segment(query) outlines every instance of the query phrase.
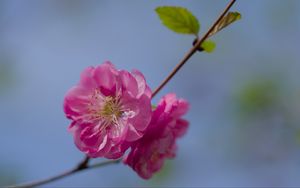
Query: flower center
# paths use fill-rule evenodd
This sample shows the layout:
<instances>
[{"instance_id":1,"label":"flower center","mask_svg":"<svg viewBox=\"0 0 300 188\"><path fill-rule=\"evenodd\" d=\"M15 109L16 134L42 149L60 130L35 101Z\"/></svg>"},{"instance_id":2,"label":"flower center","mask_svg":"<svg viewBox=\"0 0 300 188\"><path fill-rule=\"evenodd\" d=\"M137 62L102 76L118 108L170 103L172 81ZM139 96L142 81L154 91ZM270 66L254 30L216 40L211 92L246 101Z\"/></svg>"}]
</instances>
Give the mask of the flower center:
<instances>
[{"instance_id":1,"label":"flower center","mask_svg":"<svg viewBox=\"0 0 300 188\"><path fill-rule=\"evenodd\" d=\"M122 116L123 112L121 109L122 107L120 100L117 98L109 96L104 99L104 104L102 108L99 113L100 113L99 115L105 119L105 120L110 122L114 122L119 118Z\"/></svg>"},{"instance_id":2,"label":"flower center","mask_svg":"<svg viewBox=\"0 0 300 188\"><path fill-rule=\"evenodd\" d=\"M89 102L88 108L89 112L88 119L91 121L97 121L101 122L95 128L105 129L112 125L118 127L120 126L120 118L128 118L133 116L134 114L133 112L127 109L125 109L123 105L119 96L103 96L98 89L96 89L91 97L90 104Z\"/></svg>"}]
</instances>

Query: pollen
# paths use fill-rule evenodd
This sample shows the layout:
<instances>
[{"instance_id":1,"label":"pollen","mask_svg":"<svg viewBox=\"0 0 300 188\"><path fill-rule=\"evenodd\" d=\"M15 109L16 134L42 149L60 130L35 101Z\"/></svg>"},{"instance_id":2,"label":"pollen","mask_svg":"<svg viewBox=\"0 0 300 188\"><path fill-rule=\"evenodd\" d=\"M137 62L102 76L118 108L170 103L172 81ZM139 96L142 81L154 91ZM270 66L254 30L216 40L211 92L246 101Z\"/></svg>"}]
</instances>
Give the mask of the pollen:
<instances>
[{"instance_id":1,"label":"pollen","mask_svg":"<svg viewBox=\"0 0 300 188\"><path fill-rule=\"evenodd\" d=\"M106 97L105 100L104 105L100 112L100 115L108 121L112 122L116 119L120 118L122 115L123 114L122 107L120 100L118 98L109 96L110 97Z\"/></svg>"},{"instance_id":2,"label":"pollen","mask_svg":"<svg viewBox=\"0 0 300 188\"><path fill-rule=\"evenodd\" d=\"M102 127L102 128L106 128L110 125L118 125L118 120L125 114L126 114L123 106L121 102L120 97L116 96L103 96L98 89L96 89L91 97L90 103L88 106L89 113L90 115L90 120L99 120L103 122Z\"/></svg>"}]
</instances>

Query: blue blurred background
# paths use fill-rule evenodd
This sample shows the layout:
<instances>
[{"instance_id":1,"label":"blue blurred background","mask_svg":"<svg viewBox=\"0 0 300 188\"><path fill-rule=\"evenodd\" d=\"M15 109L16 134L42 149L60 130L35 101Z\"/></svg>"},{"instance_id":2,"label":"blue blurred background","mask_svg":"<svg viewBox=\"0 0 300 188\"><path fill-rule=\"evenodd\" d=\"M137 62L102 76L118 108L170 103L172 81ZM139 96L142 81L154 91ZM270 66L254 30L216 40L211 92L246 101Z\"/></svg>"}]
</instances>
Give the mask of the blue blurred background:
<instances>
[{"instance_id":1,"label":"blue blurred background","mask_svg":"<svg viewBox=\"0 0 300 188\"><path fill-rule=\"evenodd\" d=\"M186 136L179 141L178 156L173 160L168 162L162 172L149 181L143 180L131 169L123 165L114 165L84 172L47 185L52 186L190 186L300 186L300 84L299 80L300 62L299 44L300 40L300 0L253 0L249 1L238 1L232 9L242 13L243 19L225 29L213 38L217 43L216 51L211 54L199 53L194 55L188 63L160 93L154 102L170 91L190 101L192 107L186 117L190 122L190 128ZM190 47L194 38L190 36L178 35L163 27L154 11L157 6L168 5L184 6L193 12L201 23L201 35L205 32L228 2L216 0L160 1L112 1L54 0L50 1L28 0L0 0L0 185L7 185L47 177L73 167L84 156L75 147L72 136L66 131L70 121L65 118L62 107L63 99L67 90L78 82L80 73L87 66L99 64L106 60L110 60L120 69L139 69L144 73L150 86L154 89L180 60ZM97 158L94 162L103 160Z\"/></svg>"}]
</instances>

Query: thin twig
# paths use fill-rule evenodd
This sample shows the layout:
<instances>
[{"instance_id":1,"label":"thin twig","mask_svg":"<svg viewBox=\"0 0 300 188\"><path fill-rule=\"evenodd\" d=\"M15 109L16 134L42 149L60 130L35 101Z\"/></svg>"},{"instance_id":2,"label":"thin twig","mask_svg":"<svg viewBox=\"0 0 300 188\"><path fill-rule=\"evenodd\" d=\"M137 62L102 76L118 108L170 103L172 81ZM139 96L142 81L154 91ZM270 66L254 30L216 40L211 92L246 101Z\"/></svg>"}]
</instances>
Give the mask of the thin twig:
<instances>
[{"instance_id":1,"label":"thin twig","mask_svg":"<svg viewBox=\"0 0 300 188\"><path fill-rule=\"evenodd\" d=\"M184 57L177 65L173 70L165 79L155 90L152 95L152 98L156 96L157 94L169 81L181 68L192 56L206 39L210 36L209 35L213 30L219 23L223 17L224 17L236 0L232 0L227 6L219 17L207 32L200 40L197 40L196 44L190 49Z\"/></svg>"},{"instance_id":2,"label":"thin twig","mask_svg":"<svg viewBox=\"0 0 300 188\"><path fill-rule=\"evenodd\" d=\"M41 180L36 181L22 184L19 185L9 186L9 188L29 188L38 186L46 184L63 178L67 177L76 173L90 169L106 166L112 164L116 164L120 162L122 160L120 159L116 160L112 160L99 163L91 165L87 165L84 167L83 167L79 164L78 166L74 168L57 175ZM84 159L87 160L87 157Z\"/></svg>"}]
</instances>

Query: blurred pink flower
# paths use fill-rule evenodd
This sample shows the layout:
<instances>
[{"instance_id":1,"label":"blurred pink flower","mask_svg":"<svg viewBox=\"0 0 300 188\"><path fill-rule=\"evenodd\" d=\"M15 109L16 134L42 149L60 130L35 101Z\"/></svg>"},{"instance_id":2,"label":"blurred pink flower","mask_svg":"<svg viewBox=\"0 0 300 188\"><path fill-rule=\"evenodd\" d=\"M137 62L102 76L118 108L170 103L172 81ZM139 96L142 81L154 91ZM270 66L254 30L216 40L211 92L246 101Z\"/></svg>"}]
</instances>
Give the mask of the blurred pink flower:
<instances>
[{"instance_id":1,"label":"blurred pink flower","mask_svg":"<svg viewBox=\"0 0 300 188\"><path fill-rule=\"evenodd\" d=\"M124 70L116 70L112 63L106 62L96 67L89 67L82 72L80 82L75 86L69 90L64 99L64 110L67 117L72 120L69 130L73 133L76 146L90 157L104 157L114 159L121 157L124 153L126 149L130 148L131 143L139 139L143 136L148 125L151 119L151 91L145 81L144 76L140 72L135 70L130 73Z\"/></svg>"},{"instance_id":2,"label":"blurred pink flower","mask_svg":"<svg viewBox=\"0 0 300 188\"><path fill-rule=\"evenodd\" d=\"M168 159L175 157L176 151L176 139L184 135L188 127L189 122L181 118L188 110L188 102L182 99L177 99L175 94L168 94L162 98L153 113L151 122L146 131L145 135L132 146L130 152L123 162L128 165L139 174L142 178L147 179L151 178L153 174L161 169L164 163L164 160L170 158Z\"/></svg>"}]
</instances>

